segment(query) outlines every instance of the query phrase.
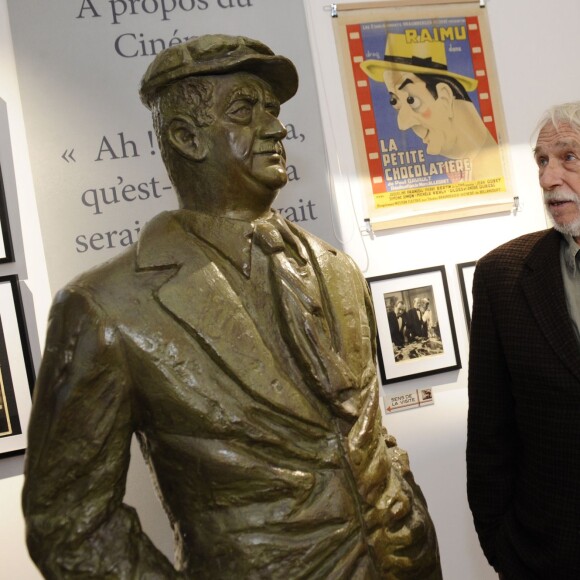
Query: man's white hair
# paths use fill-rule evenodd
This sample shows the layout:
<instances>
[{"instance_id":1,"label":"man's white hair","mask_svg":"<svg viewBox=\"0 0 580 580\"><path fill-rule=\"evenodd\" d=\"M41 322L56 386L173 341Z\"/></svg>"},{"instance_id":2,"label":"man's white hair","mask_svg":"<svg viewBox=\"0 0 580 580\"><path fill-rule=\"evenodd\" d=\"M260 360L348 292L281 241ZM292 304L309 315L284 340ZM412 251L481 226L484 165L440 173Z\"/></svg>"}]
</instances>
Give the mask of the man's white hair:
<instances>
[{"instance_id":1,"label":"man's white hair","mask_svg":"<svg viewBox=\"0 0 580 580\"><path fill-rule=\"evenodd\" d=\"M534 136L536 139L538 134L545 125L551 124L557 129L563 125L567 125L574 129L580 134L580 101L576 101L553 106L546 111L540 119L534 132Z\"/></svg>"}]
</instances>

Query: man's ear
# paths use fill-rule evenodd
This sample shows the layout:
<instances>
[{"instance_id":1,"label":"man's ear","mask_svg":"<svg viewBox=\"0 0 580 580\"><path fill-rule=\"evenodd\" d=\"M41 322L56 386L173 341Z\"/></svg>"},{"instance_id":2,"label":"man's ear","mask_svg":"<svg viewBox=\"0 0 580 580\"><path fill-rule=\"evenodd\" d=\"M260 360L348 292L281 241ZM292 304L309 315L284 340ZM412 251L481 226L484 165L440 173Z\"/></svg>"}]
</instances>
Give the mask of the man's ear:
<instances>
[{"instance_id":1,"label":"man's ear","mask_svg":"<svg viewBox=\"0 0 580 580\"><path fill-rule=\"evenodd\" d=\"M204 160L207 154L207 148L202 130L187 118L178 116L172 119L167 130L168 134L168 141L177 152L184 157L193 161L199 162Z\"/></svg>"},{"instance_id":2,"label":"man's ear","mask_svg":"<svg viewBox=\"0 0 580 580\"><path fill-rule=\"evenodd\" d=\"M443 82L439 82L436 86L437 99L444 105L448 118L453 118L453 108L455 100L455 97L451 88L449 85Z\"/></svg>"}]
</instances>

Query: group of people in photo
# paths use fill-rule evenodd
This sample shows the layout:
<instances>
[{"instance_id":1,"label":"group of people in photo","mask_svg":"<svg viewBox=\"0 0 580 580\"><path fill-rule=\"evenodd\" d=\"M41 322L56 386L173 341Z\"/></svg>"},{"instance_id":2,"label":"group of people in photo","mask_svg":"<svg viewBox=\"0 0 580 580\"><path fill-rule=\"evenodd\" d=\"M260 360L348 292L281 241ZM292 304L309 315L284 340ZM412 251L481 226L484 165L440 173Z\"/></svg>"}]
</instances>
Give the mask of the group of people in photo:
<instances>
[{"instance_id":1,"label":"group of people in photo","mask_svg":"<svg viewBox=\"0 0 580 580\"><path fill-rule=\"evenodd\" d=\"M411 300L405 300L402 295L396 296L385 296L385 302L391 337L394 349L401 348L408 344L430 338L440 338L439 326L431 308L431 301L426 295L417 295Z\"/></svg>"}]
</instances>

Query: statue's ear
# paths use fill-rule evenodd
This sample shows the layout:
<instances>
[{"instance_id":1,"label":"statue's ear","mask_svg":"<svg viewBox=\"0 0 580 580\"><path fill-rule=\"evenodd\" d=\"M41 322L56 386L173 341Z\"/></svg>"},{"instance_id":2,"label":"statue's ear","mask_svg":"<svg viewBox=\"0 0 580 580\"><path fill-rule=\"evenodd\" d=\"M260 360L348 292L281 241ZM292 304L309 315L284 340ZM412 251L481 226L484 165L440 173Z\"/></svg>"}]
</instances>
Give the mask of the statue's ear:
<instances>
[{"instance_id":1,"label":"statue's ear","mask_svg":"<svg viewBox=\"0 0 580 580\"><path fill-rule=\"evenodd\" d=\"M172 119L167 130L169 143L185 158L195 161L203 161L207 154L207 148L202 130L196 126L192 121L184 117L177 117Z\"/></svg>"},{"instance_id":2,"label":"statue's ear","mask_svg":"<svg viewBox=\"0 0 580 580\"><path fill-rule=\"evenodd\" d=\"M453 107L455 99L453 92L450 86L446 83L441 82L436 85L437 99L445 104L445 109L449 118L453 118Z\"/></svg>"}]
</instances>

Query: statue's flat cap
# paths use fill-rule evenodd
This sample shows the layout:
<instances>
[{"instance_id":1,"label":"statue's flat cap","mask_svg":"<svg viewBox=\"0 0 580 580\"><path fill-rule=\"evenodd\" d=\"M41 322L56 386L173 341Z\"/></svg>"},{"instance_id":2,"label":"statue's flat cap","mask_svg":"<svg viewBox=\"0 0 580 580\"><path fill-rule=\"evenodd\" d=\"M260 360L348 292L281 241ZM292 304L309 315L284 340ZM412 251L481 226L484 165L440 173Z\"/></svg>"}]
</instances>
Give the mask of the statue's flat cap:
<instances>
[{"instance_id":1,"label":"statue's flat cap","mask_svg":"<svg viewBox=\"0 0 580 580\"><path fill-rule=\"evenodd\" d=\"M287 101L296 93L298 86L298 76L295 66L288 58L274 54L270 48L258 41L241 36L213 35L203 35L189 40L184 43L172 46L159 53L149 66L141 82L140 95L142 101L149 109L154 97L167 86L180 80L193 76L218 75L239 72L248 72L264 80L271 86L274 93L281 103Z\"/></svg>"}]
</instances>

